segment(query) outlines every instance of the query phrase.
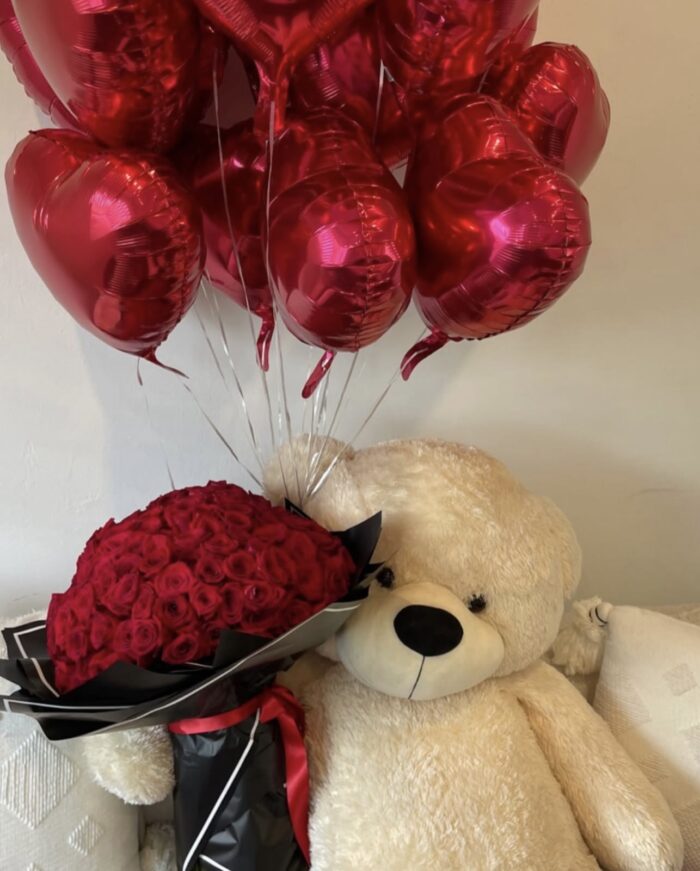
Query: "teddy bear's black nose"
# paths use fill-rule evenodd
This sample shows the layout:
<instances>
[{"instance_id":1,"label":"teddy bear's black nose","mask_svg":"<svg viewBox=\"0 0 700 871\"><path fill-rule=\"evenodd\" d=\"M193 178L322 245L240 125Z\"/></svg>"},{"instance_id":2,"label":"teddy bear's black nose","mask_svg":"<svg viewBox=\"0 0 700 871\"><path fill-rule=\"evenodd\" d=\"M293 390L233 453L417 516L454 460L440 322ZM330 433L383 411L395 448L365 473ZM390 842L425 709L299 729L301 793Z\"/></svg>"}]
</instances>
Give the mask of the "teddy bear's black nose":
<instances>
[{"instance_id":1,"label":"teddy bear's black nose","mask_svg":"<svg viewBox=\"0 0 700 871\"><path fill-rule=\"evenodd\" d=\"M458 646L463 636L462 626L455 616L442 609L420 605L410 605L399 611L394 620L394 628L399 639L407 647L424 656L439 656L449 652Z\"/></svg>"}]
</instances>

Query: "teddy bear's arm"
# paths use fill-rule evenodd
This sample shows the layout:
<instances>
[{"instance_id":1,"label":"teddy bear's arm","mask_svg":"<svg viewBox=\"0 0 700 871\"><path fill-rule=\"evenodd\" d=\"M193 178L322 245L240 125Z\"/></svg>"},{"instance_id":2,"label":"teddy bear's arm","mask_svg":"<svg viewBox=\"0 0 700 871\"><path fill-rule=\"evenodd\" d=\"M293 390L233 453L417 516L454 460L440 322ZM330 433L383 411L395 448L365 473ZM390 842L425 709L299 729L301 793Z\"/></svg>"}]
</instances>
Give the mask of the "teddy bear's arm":
<instances>
[{"instance_id":1,"label":"teddy bear's arm","mask_svg":"<svg viewBox=\"0 0 700 871\"><path fill-rule=\"evenodd\" d=\"M571 806L585 840L600 863L610 871L679 871L682 865L683 845L678 827L663 797L647 780L615 739L606 724L564 677L549 665L540 661L515 679L514 689L542 749Z\"/></svg>"}]
</instances>

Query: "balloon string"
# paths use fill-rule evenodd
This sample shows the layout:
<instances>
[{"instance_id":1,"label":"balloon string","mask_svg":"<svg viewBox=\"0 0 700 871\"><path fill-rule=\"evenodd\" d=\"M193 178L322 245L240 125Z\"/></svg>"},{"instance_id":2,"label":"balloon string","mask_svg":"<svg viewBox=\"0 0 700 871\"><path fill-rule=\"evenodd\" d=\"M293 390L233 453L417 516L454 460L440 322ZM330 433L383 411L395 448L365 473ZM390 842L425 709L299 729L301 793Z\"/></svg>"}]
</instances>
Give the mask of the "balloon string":
<instances>
[{"instance_id":1,"label":"balloon string","mask_svg":"<svg viewBox=\"0 0 700 871\"><path fill-rule=\"evenodd\" d=\"M316 436L320 434L325 424L327 405L327 397L331 375L330 371L322 384L320 391L314 393L312 409L312 425L307 448L307 461L305 473L305 481L304 500L308 491L311 472L312 457L312 449L316 442Z\"/></svg>"},{"instance_id":2,"label":"balloon string","mask_svg":"<svg viewBox=\"0 0 700 871\"><path fill-rule=\"evenodd\" d=\"M150 428L152 432L156 437L160 445L161 453L166 469L171 490L175 490L176 488L172 471L165 446L165 442L160 434L155 428L147 389L144 382L141 371L141 358L137 358L137 380L142 392L143 397Z\"/></svg>"},{"instance_id":3,"label":"balloon string","mask_svg":"<svg viewBox=\"0 0 700 871\"><path fill-rule=\"evenodd\" d=\"M269 112L267 178L265 204L265 266L272 299L273 309L276 313L277 292L270 264L270 212L272 175L274 166L275 138L275 99L270 101ZM281 476L286 495L289 497L290 492L280 451L275 443L271 407L269 402L270 414L270 428L273 442L272 447L277 457ZM280 386L287 419L289 419L289 408L282 359L279 331L276 339L280 364ZM280 426L280 450L282 440L281 433L282 429L280 412L278 419ZM289 426L289 439L291 442L291 420Z\"/></svg>"},{"instance_id":4,"label":"balloon string","mask_svg":"<svg viewBox=\"0 0 700 871\"><path fill-rule=\"evenodd\" d=\"M396 382L401 378L401 365L399 364L383 391L379 394L368 414L362 422L350 440L337 451L333 459L323 472L312 488L308 498L312 499L325 483L331 473L339 461L360 436L366 427L370 422ZM424 329L416 341L420 341L428 331Z\"/></svg>"},{"instance_id":5,"label":"balloon string","mask_svg":"<svg viewBox=\"0 0 700 871\"><path fill-rule=\"evenodd\" d=\"M221 132L220 111L217 77L216 61L213 67L213 85L214 107L217 135L220 171L224 209L234 256L245 301L253 347L257 348L257 342L250 301L250 296L241 262L237 240L233 228L227 193L223 144ZM276 443L273 419L272 405L267 374L259 364L258 368L267 408L268 423L269 423L272 452L277 453ZM271 107L271 125L273 121L274 107ZM280 459L280 469L284 478L282 467Z\"/></svg>"},{"instance_id":6,"label":"balloon string","mask_svg":"<svg viewBox=\"0 0 700 871\"><path fill-rule=\"evenodd\" d=\"M284 410L286 423L287 441L291 446L292 438L292 425L287 392L284 359L281 343L281 330L277 329L275 338L277 349L277 354L280 373L280 383L284 406ZM297 494L301 495L301 487L297 465L295 462L294 470L297 488Z\"/></svg>"},{"instance_id":7,"label":"balloon string","mask_svg":"<svg viewBox=\"0 0 700 871\"><path fill-rule=\"evenodd\" d=\"M376 147L377 138L379 133L381 118L381 109L384 92L386 73L386 68L382 59L379 60L379 77L377 98L375 114L375 119L373 131L372 142Z\"/></svg>"},{"instance_id":8,"label":"balloon string","mask_svg":"<svg viewBox=\"0 0 700 871\"><path fill-rule=\"evenodd\" d=\"M309 492L314 483L322 457L324 456L330 440L333 438L340 415L341 410L344 406L349 390L349 386L359 358L359 352L355 352L343 385L341 389L337 403L321 448L315 452L308 478L303 503L309 498Z\"/></svg>"},{"instance_id":9,"label":"balloon string","mask_svg":"<svg viewBox=\"0 0 700 871\"><path fill-rule=\"evenodd\" d=\"M237 464L247 472L250 477L262 491L263 485L261 481L241 460L241 459L204 408L194 392L185 381L181 381L182 386L192 399L205 420Z\"/></svg>"},{"instance_id":10,"label":"balloon string","mask_svg":"<svg viewBox=\"0 0 700 871\"><path fill-rule=\"evenodd\" d=\"M202 294L209 306L210 310L218 320L218 325L221 332L224 352L230 366L245 418L248 425L248 439L254 452L261 471L263 470L263 461L245 396L230 352L225 334L224 327L218 307L215 309L204 282L202 282ZM208 328L199 311L195 308L195 313L216 368L226 389L230 391L230 386L221 367L219 360L210 337Z\"/></svg>"}]
</instances>

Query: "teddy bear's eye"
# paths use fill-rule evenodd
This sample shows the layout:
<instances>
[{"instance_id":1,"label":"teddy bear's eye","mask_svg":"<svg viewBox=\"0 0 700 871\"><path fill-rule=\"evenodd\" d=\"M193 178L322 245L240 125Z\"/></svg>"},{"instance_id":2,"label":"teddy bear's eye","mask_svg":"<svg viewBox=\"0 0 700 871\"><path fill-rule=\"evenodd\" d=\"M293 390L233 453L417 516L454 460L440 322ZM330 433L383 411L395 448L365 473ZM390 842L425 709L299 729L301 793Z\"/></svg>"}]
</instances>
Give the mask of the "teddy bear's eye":
<instances>
[{"instance_id":1,"label":"teddy bear's eye","mask_svg":"<svg viewBox=\"0 0 700 871\"><path fill-rule=\"evenodd\" d=\"M376 577L377 582L385 589L390 589L394 586L395 576L393 570L388 567L383 567L378 573Z\"/></svg>"},{"instance_id":2,"label":"teddy bear's eye","mask_svg":"<svg viewBox=\"0 0 700 871\"><path fill-rule=\"evenodd\" d=\"M482 595L474 595L469 599L468 603L468 607L471 612L475 613L479 613L485 610L487 603L485 597Z\"/></svg>"}]
</instances>

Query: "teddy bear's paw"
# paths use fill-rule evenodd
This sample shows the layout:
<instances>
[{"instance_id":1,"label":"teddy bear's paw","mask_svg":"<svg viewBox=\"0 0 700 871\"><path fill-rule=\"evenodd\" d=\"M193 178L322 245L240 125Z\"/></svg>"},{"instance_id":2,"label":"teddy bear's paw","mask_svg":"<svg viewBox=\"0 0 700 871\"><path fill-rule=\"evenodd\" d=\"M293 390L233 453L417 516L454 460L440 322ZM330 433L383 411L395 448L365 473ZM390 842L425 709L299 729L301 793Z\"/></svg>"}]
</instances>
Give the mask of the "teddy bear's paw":
<instances>
[{"instance_id":1,"label":"teddy bear's paw","mask_svg":"<svg viewBox=\"0 0 700 871\"><path fill-rule=\"evenodd\" d=\"M147 827L142 848L140 854L140 871L176 871L177 868L174 831L172 826L160 823L152 823Z\"/></svg>"},{"instance_id":2,"label":"teddy bear's paw","mask_svg":"<svg viewBox=\"0 0 700 871\"><path fill-rule=\"evenodd\" d=\"M150 727L85 737L83 741L83 754L92 777L100 786L129 804L146 805L156 804L168 797L174 786L173 755L169 735L163 727Z\"/></svg>"},{"instance_id":3,"label":"teddy bear's paw","mask_svg":"<svg viewBox=\"0 0 700 871\"><path fill-rule=\"evenodd\" d=\"M612 606L604 602L598 596L590 599L575 601L564 619L558 635L547 656L548 661L562 670L569 676L596 674L600 669L605 648L606 635L605 631Z\"/></svg>"}]
</instances>

